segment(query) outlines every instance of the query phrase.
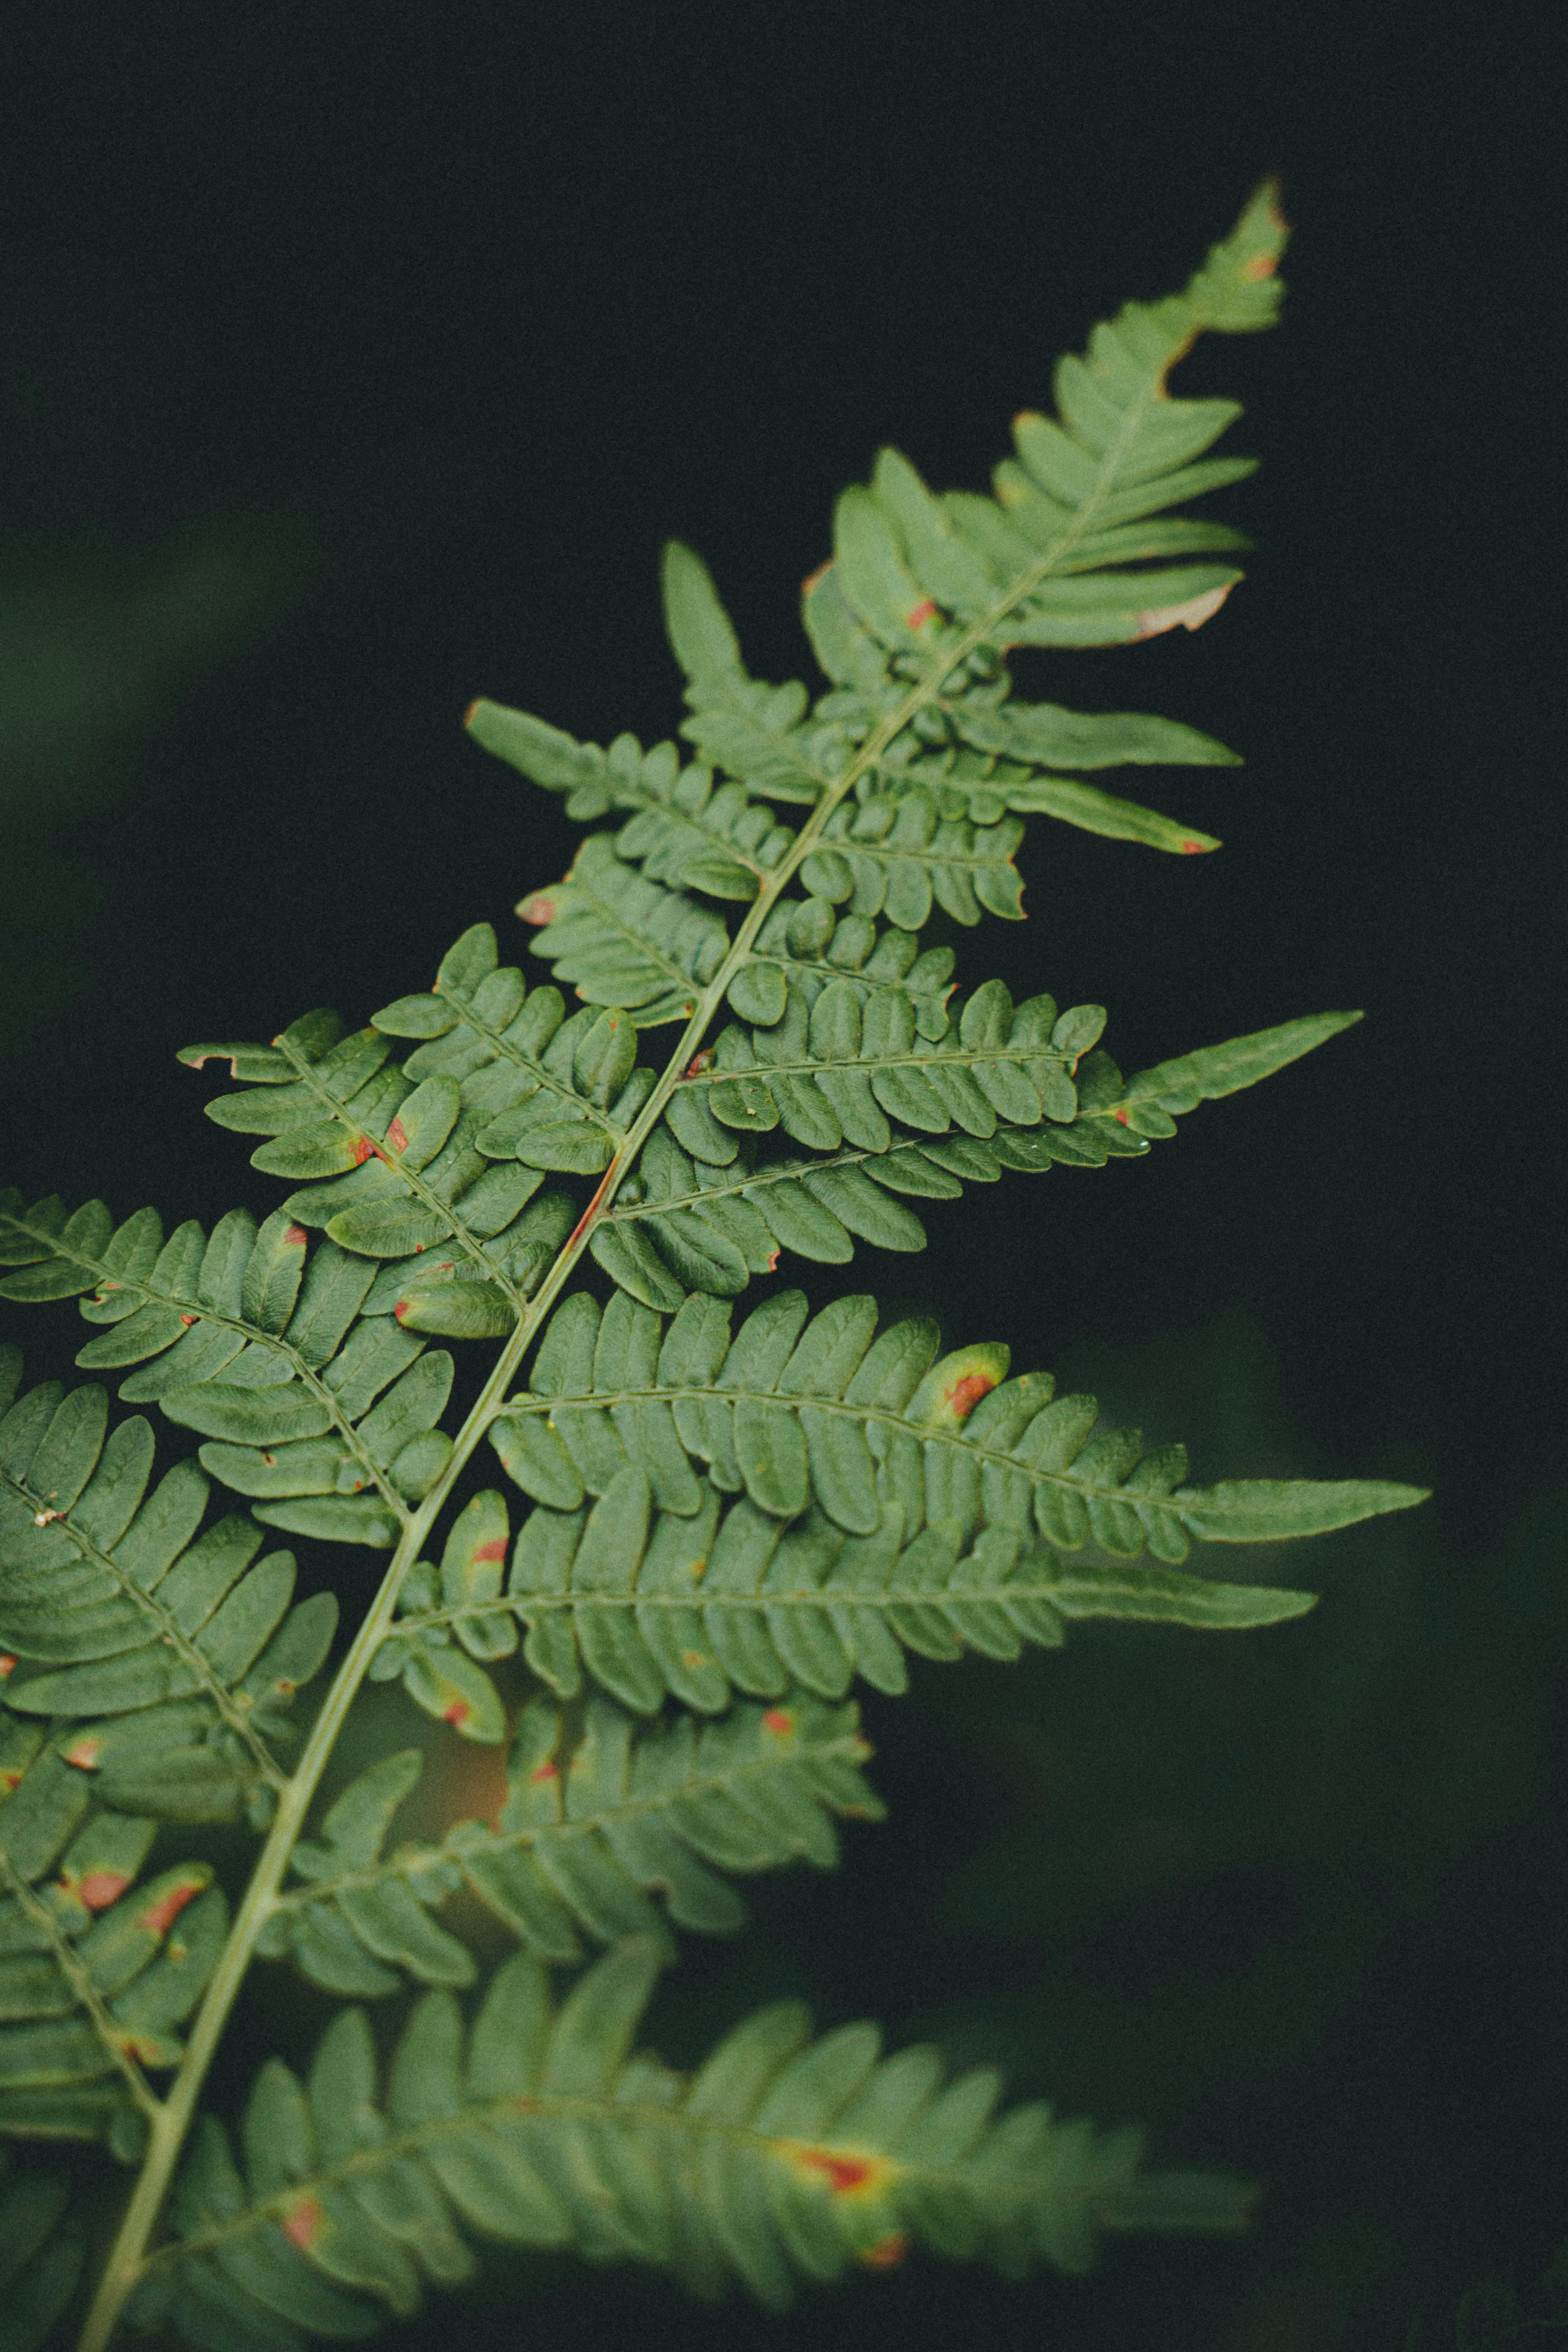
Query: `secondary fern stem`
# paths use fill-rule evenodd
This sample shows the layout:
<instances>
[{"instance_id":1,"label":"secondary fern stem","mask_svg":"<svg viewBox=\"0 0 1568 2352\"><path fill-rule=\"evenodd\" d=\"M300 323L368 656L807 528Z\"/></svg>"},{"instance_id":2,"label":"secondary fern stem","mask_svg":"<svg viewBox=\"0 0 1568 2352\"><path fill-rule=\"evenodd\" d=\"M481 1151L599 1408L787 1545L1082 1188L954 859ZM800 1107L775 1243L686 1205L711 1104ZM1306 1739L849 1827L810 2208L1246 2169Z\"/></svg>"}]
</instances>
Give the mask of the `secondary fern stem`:
<instances>
[{"instance_id":1,"label":"secondary fern stem","mask_svg":"<svg viewBox=\"0 0 1568 2352\"><path fill-rule=\"evenodd\" d=\"M351 1706L391 1622L403 1581L467 1461L501 1405L520 1363L682 1077L774 903L816 845L834 812L920 709L936 698L950 674L994 632L1011 607L1052 568L1055 554L1036 566L994 611L972 625L868 735L818 802L778 866L766 876L719 970L700 997L658 1084L615 1157L583 1217L524 1309L459 1433L441 1478L405 1525L386 1575L336 1675L279 1807L258 1864L193 2027L184 2060L152 2128L143 2167L106 2263L79 2346L79 2352L107 2352L127 2300L145 2265L149 2240L163 2204L208 2071L267 1919L276 1906L288 1862Z\"/></svg>"}]
</instances>

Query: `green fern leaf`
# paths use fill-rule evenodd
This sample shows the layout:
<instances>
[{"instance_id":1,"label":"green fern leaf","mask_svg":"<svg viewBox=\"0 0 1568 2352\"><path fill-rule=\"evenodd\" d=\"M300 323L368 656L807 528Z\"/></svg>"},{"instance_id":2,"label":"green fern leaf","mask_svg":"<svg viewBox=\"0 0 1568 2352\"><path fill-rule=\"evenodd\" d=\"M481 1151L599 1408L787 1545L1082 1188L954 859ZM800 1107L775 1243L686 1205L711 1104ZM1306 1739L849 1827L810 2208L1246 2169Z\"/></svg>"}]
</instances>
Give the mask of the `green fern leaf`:
<instances>
[{"instance_id":1,"label":"green fern leaf","mask_svg":"<svg viewBox=\"0 0 1568 2352\"><path fill-rule=\"evenodd\" d=\"M19 2169L7 2152L0 2148L0 2352L39 2352L75 2295L85 2255L85 2239L75 2217L69 2213L70 2184L58 2174Z\"/></svg>"},{"instance_id":2,"label":"green fern leaf","mask_svg":"<svg viewBox=\"0 0 1568 2352\"><path fill-rule=\"evenodd\" d=\"M154 1453L150 1425L139 1416L108 1433L105 1391L92 1385L63 1394L53 1382L26 1393L0 1420L0 1629L9 1710L64 1724L55 1745L107 1801L177 1820L229 1819L244 1807L263 1822L285 1778L272 1751L297 1688L320 1671L336 1626L337 1602L325 1593L291 1606L296 1565L288 1551L254 1559L264 1538L251 1519L230 1515L202 1529L210 1487L194 1463L179 1463L149 1492ZM20 1373L19 1351L0 1349L0 1404L7 1403Z\"/></svg>"},{"instance_id":3,"label":"green fern leaf","mask_svg":"<svg viewBox=\"0 0 1568 2352\"><path fill-rule=\"evenodd\" d=\"M956 1031L911 1034L901 1056L866 1056L867 1019L842 993L826 999L821 975L791 980L784 1022L747 1040L731 1028L724 1055L686 1072L631 1179L595 1226L590 1247L621 1288L657 1310L675 1312L691 1289L737 1297L752 1275L773 1271L784 1250L822 1264L848 1263L857 1239L902 1252L924 1247L924 1231L907 1200L958 1198L965 1182L994 1182L1006 1169L1040 1173L1051 1165L1101 1167L1111 1158L1142 1156L1152 1140L1174 1135L1176 1114L1271 1075L1360 1019L1358 1013L1314 1015L1182 1057L1126 1082L1109 1055L1093 1045L1100 1008L1079 1007L1058 1018L1052 999L1041 996L1015 1010L1001 982L987 982L967 1003ZM779 1129L822 1147L816 1158L761 1158L750 1138ZM847 1067L812 1058L813 1044L854 1038L858 1020L862 1056ZM901 1118L948 1119L947 1132L903 1135L885 1117L883 1102ZM782 1074L776 1060L803 1048L804 1058ZM900 1036L910 1031L910 1011L895 1008ZM951 1091L952 1108L931 1087L931 1076Z\"/></svg>"},{"instance_id":4,"label":"green fern leaf","mask_svg":"<svg viewBox=\"0 0 1568 2352\"><path fill-rule=\"evenodd\" d=\"M837 1701L858 1673L885 1693L907 1687L903 1648L947 1660L970 1648L1015 1658L1026 1642L1060 1643L1066 1620L1091 1615L1244 1628L1301 1613L1312 1596L1274 1588L1224 1585L1178 1571L1193 1540L1258 1543L1323 1532L1422 1500L1420 1490L1387 1482L1236 1481L1192 1486L1179 1445L1145 1455L1134 1432L1099 1431L1091 1398L1057 1398L1047 1375L1008 1380L1006 1349L974 1346L938 1360L935 1327L911 1320L876 1337L873 1300L843 1299L810 1321L799 1293L770 1300L731 1336L727 1307L694 1295L669 1324L623 1293L605 1309L581 1293L558 1308L534 1366L532 1391L509 1400L489 1426L501 1465L534 1503L500 1586L507 1523L498 1497L484 1497L485 1575L414 1578L378 1673L428 1674L426 1643L457 1634L474 1663L509 1651L497 1622L509 1612L527 1625L526 1663L563 1698L576 1695L584 1671L634 1711L654 1713L668 1694L699 1711L721 1711L734 1691L771 1699L794 1685ZM1092 1548L1096 1556L1068 1570L1055 1554ZM1160 1568L1129 1566L1147 1549Z\"/></svg>"},{"instance_id":5,"label":"green fern leaf","mask_svg":"<svg viewBox=\"0 0 1568 2352\"><path fill-rule=\"evenodd\" d=\"M586 839L563 881L524 896L516 908L522 919L540 929L533 950L554 966L557 977L587 1002L628 1010L639 1026L655 1026L690 1016L702 989L725 960L731 940L721 919L695 900L651 882L618 859L610 836L597 834Z\"/></svg>"},{"instance_id":6,"label":"green fern leaf","mask_svg":"<svg viewBox=\"0 0 1568 2352\"><path fill-rule=\"evenodd\" d=\"M881 1807L858 1769L868 1753L855 1710L801 1696L784 1706L742 1705L699 1728L687 1715L637 1730L618 1706L595 1698L577 1723L547 1698L523 1708L494 1822L460 1822L440 1843L384 1851L396 1810L419 1778L418 1750L384 1759L358 1778L327 1812L319 1843L296 1845L292 1866L304 1883L279 1900L260 1944L264 1953L291 1956L306 1975L328 1990L360 1997L397 1990L404 1971L424 1982L466 1986L476 1974L469 1951L432 1916L449 1896L465 1887L526 1945L552 1961L579 1961L584 1937L596 1944L643 1932L668 1943L648 1893L661 1891L676 1924L703 1933L731 1933L745 1923L745 1906L716 1871L754 1873L803 1857L824 1868L838 1859L833 1816L880 1819ZM391 1644L382 1658L395 1667L402 1654Z\"/></svg>"},{"instance_id":7,"label":"green fern leaf","mask_svg":"<svg viewBox=\"0 0 1568 2352\"><path fill-rule=\"evenodd\" d=\"M384 1269L327 1240L312 1253L296 1205L287 1204L258 1228L247 1211L229 1212L209 1237L191 1220L164 1244L156 1213L144 1209L117 1229L100 1202L68 1220L58 1202L25 1208L16 1192L0 1193L0 1231L13 1264L26 1251L33 1261L0 1284L0 1296L43 1285L61 1295L98 1286L81 1312L111 1328L78 1353L84 1370L142 1365L120 1387L125 1402L157 1402L168 1418L209 1438L200 1458L214 1476L260 1503L259 1518L288 1530L383 1549L395 1542L412 1501L429 1489L447 1457L435 1426L450 1389L452 1360L443 1350L427 1356L418 1329L494 1331L498 1313L512 1318L496 1288L458 1279L461 1260L437 1252ZM519 1223L533 1223L531 1248L542 1265L575 1216L564 1197L547 1194ZM466 1328L464 1303L479 1294Z\"/></svg>"},{"instance_id":8,"label":"green fern leaf","mask_svg":"<svg viewBox=\"0 0 1568 2352\"><path fill-rule=\"evenodd\" d=\"M895 2265L912 2242L1018 2277L1046 2263L1075 2273L1090 2267L1101 2232L1148 2228L1230 2231L1244 2226L1253 2196L1243 2183L1201 2173L1142 2174L1142 2135L1060 2123L1038 2102L993 2119L1000 2085L994 2069L975 2070L945 2085L937 2053L918 2046L884 2059L876 2028L854 2024L813 2042L810 2014L794 2001L757 2013L732 2031L690 2079L630 2050L660 1958L650 1940L634 1937L604 1957L554 2011L541 1963L522 1954L502 1966L468 2033L451 1992L430 1991L415 2011L382 2091L364 2012L343 2011L321 2042L306 2085L276 2061L259 2076L247 2113L243 2175L221 2126L208 2122L194 2144L176 2199L176 2241L153 2256L132 2314L145 2326L165 2317L194 2346L295 2347L305 2334L361 2335L375 2326L378 2305L405 2316L417 2308L425 2281L449 2286L471 2268L463 2231L527 2246L572 2246L591 2260L649 2262L707 2297L736 2280L769 2309L786 2309L801 2284Z\"/></svg>"},{"instance_id":9,"label":"green fern leaf","mask_svg":"<svg viewBox=\"0 0 1568 2352\"><path fill-rule=\"evenodd\" d=\"M128 2158L140 2152L140 2124L156 2106L146 2075L178 2065L183 2049L174 2031L196 2003L220 1954L227 1929L227 1905L205 1863L184 1863L138 1883L157 1825L152 1821L95 1809L93 1780L37 1727L0 1717L0 2133L56 2138L104 2138Z\"/></svg>"}]
</instances>

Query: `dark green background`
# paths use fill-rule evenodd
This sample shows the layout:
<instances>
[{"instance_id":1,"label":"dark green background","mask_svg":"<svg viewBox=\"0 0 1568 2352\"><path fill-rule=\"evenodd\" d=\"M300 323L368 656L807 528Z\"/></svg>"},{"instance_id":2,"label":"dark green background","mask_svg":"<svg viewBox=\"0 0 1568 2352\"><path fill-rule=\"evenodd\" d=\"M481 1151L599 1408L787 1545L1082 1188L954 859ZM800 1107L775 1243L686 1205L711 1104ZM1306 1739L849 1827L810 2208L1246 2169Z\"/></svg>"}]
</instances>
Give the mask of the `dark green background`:
<instances>
[{"instance_id":1,"label":"dark green background","mask_svg":"<svg viewBox=\"0 0 1568 2352\"><path fill-rule=\"evenodd\" d=\"M860 1258L857 1278L1098 1390L1154 1438L1189 1436L1200 1475L1371 1473L1431 1483L1434 1504L1289 1561L1327 1597L1302 1623L1234 1638L1091 1631L1021 1667L925 1668L911 1700L868 1710L892 1823L852 1835L845 1877L763 1883L745 1946L689 1948L652 2028L680 2060L755 1998L804 1990L829 2022L868 2010L1107 2122L1146 2116L1163 2153L1243 2168L1267 2185L1258 2231L1239 2247L1114 2245L1093 2282L1006 2288L921 2261L766 2322L738 2305L707 2315L643 2276L497 2261L481 2302L396 2338L492 2344L917 2347L972 2330L1019 2352L1315 2352L1452 2344L1456 2300L1478 2281L1532 2278L1567 2226L1568 1936L1558 1699L1567 1643L1557 1289L1563 833L1563 35L1551 12L1360 5L13 5L0 23L0 816L5 1171L23 1185L205 1217L271 1199L172 1055L192 1035L265 1035L318 1002L356 1018L413 986L477 917L521 951L510 905L571 854L559 810L464 741L459 712L480 691L593 735L668 732L679 706L653 593L658 546L674 531L708 554L761 675L801 667L795 584L825 554L831 497L892 438L941 486L977 483L1059 351L1124 298L1179 284L1265 169L1280 169L1296 232L1281 331L1203 348L1187 380L1247 402L1237 441L1267 466L1222 505L1261 541L1247 585L1204 634L1019 669L1027 692L1186 719L1245 751L1247 768L1150 779L1149 796L1226 837L1222 857L1179 862L1036 824L1023 855L1031 922L960 939L961 974L1107 1002L1125 1067L1323 1006L1364 1005L1365 1025L1255 1095L1202 1110L1144 1165L1013 1182L934 1213L923 1259ZM300 2054L321 2004L268 1969L215 2096L274 2040ZM64 1370L79 1335L64 1311L6 1321L37 1371ZM352 1598L363 1568L317 1559Z\"/></svg>"}]
</instances>

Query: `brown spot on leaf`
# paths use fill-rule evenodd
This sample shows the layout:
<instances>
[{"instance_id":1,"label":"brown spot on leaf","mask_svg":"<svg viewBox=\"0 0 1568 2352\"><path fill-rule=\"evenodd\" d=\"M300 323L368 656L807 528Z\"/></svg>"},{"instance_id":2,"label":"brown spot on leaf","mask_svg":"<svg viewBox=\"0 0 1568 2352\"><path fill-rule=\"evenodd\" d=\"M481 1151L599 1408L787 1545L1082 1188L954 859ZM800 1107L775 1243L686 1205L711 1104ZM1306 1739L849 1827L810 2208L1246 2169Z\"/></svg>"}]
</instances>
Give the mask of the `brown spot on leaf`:
<instances>
[{"instance_id":1,"label":"brown spot on leaf","mask_svg":"<svg viewBox=\"0 0 1568 2352\"><path fill-rule=\"evenodd\" d=\"M1230 592L1230 583L1194 597L1180 604L1146 610L1137 614L1137 635L1141 641L1180 626L1191 632L1199 628L1220 609Z\"/></svg>"},{"instance_id":2,"label":"brown spot on leaf","mask_svg":"<svg viewBox=\"0 0 1568 2352\"><path fill-rule=\"evenodd\" d=\"M457 1698L443 1712L442 1719L458 1728L468 1721L473 1711L471 1703L462 1698Z\"/></svg>"},{"instance_id":3,"label":"brown spot on leaf","mask_svg":"<svg viewBox=\"0 0 1568 2352\"><path fill-rule=\"evenodd\" d=\"M546 894L539 894L523 900L517 908L517 912L525 922L537 927L548 925L555 919L556 910L555 900Z\"/></svg>"},{"instance_id":4,"label":"brown spot on leaf","mask_svg":"<svg viewBox=\"0 0 1568 2352\"><path fill-rule=\"evenodd\" d=\"M286 1230L284 1236L285 1244L290 1247L303 1248L307 1245L308 1235L305 1228L298 1223L291 1223Z\"/></svg>"},{"instance_id":5,"label":"brown spot on leaf","mask_svg":"<svg viewBox=\"0 0 1568 2352\"><path fill-rule=\"evenodd\" d=\"M810 596L834 566L832 557L826 560L808 575L802 583L803 595Z\"/></svg>"},{"instance_id":6,"label":"brown spot on leaf","mask_svg":"<svg viewBox=\"0 0 1568 2352\"><path fill-rule=\"evenodd\" d=\"M183 1327L190 1328L195 1325L199 1319L195 1314L187 1312L181 1312L179 1319Z\"/></svg>"},{"instance_id":7,"label":"brown spot on leaf","mask_svg":"<svg viewBox=\"0 0 1568 2352\"><path fill-rule=\"evenodd\" d=\"M62 1751L63 1760L79 1769L86 1770L95 1769L102 1741L89 1736L85 1736Z\"/></svg>"},{"instance_id":8,"label":"brown spot on leaf","mask_svg":"<svg viewBox=\"0 0 1568 2352\"><path fill-rule=\"evenodd\" d=\"M314 2197L306 2195L284 2211L281 2221L284 2233L293 2244L302 2252L308 2252L319 2234L324 2217L323 2209Z\"/></svg>"},{"instance_id":9,"label":"brown spot on leaf","mask_svg":"<svg viewBox=\"0 0 1568 2352\"><path fill-rule=\"evenodd\" d=\"M393 1150L401 1154L407 1149L408 1137L400 1118L395 1116L386 1131L386 1141Z\"/></svg>"},{"instance_id":10,"label":"brown spot on leaf","mask_svg":"<svg viewBox=\"0 0 1568 2352\"><path fill-rule=\"evenodd\" d=\"M547 1759L531 1770L529 1776L530 1784L543 1785L556 1780L559 1777L558 1769L552 1760Z\"/></svg>"},{"instance_id":11,"label":"brown spot on leaf","mask_svg":"<svg viewBox=\"0 0 1568 2352\"><path fill-rule=\"evenodd\" d=\"M87 1910L95 1911L106 1908L116 1901L131 1883L129 1875L105 1870L87 1873L74 1889L78 1898Z\"/></svg>"},{"instance_id":12,"label":"brown spot on leaf","mask_svg":"<svg viewBox=\"0 0 1568 2352\"><path fill-rule=\"evenodd\" d=\"M885 2161L874 2158L839 2154L831 2150L796 2145L788 2151L794 2162L803 2170L825 2178L833 2195L845 2195L881 2185L889 2168Z\"/></svg>"},{"instance_id":13,"label":"brown spot on leaf","mask_svg":"<svg viewBox=\"0 0 1568 2352\"><path fill-rule=\"evenodd\" d=\"M909 2252L910 2242L907 2232L895 2231L859 2252L856 2258L861 2266L873 2271L889 2271L900 2265Z\"/></svg>"},{"instance_id":14,"label":"brown spot on leaf","mask_svg":"<svg viewBox=\"0 0 1568 2352\"><path fill-rule=\"evenodd\" d=\"M16 1656L12 1654L0 1654L0 1681L7 1679L18 1663Z\"/></svg>"},{"instance_id":15,"label":"brown spot on leaf","mask_svg":"<svg viewBox=\"0 0 1568 2352\"><path fill-rule=\"evenodd\" d=\"M1184 838L1180 844L1180 855L1204 854L1212 845L1203 841L1191 838Z\"/></svg>"},{"instance_id":16,"label":"brown spot on leaf","mask_svg":"<svg viewBox=\"0 0 1568 2352\"><path fill-rule=\"evenodd\" d=\"M353 1150L354 1163L356 1167L363 1164L375 1150L375 1147L368 1136L360 1133L355 1139Z\"/></svg>"},{"instance_id":17,"label":"brown spot on leaf","mask_svg":"<svg viewBox=\"0 0 1568 2352\"><path fill-rule=\"evenodd\" d=\"M139 1923L148 1933L163 1937L180 1913L203 1889L203 1881L180 1882L141 1915Z\"/></svg>"},{"instance_id":18,"label":"brown spot on leaf","mask_svg":"<svg viewBox=\"0 0 1568 2352\"><path fill-rule=\"evenodd\" d=\"M793 1712L787 1708L776 1707L766 1710L762 1719L763 1728L775 1736L784 1737L793 1735L795 1728L795 1719Z\"/></svg>"},{"instance_id":19,"label":"brown spot on leaf","mask_svg":"<svg viewBox=\"0 0 1568 2352\"><path fill-rule=\"evenodd\" d=\"M948 1393L945 1402L955 1419L965 1419L973 1408L997 1383L992 1375L983 1371L974 1371L956 1382Z\"/></svg>"},{"instance_id":20,"label":"brown spot on leaf","mask_svg":"<svg viewBox=\"0 0 1568 2352\"><path fill-rule=\"evenodd\" d=\"M715 1048L708 1047L697 1053L681 1076L688 1080L694 1079L704 1074L712 1065L715 1054Z\"/></svg>"},{"instance_id":21,"label":"brown spot on leaf","mask_svg":"<svg viewBox=\"0 0 1568 2352\"><path fill-rule=\"evenodd\" d=\"M1278 257L1270 254L1261 254L1252 257L1242 268L1241 275L1245 280L1255 282L1265 280L1273 276L1278 268Z\"/></svg>"},{"instance_id":22,"label":"brown spot on leaf","mask_svg":"<svg viewBox=\"0 0 1568 2352\"><path fill-rule=\"evenodd\" d=\"M936 617L938 607L928 598L913 608L906 617L906 625L912 631L917 633L930 621Z\"/></svg>"},{"instance_id":23,"label":"brown spot on leaf","mask_svg":"<svg viewBox=\"0 0 1568 2352\"><path fill-rule=\"evenodd\" d=\"M475 1564L502 1561L506 1558L507 1541L506 1538L497 1538L477 1548L473 1556Z\"/></svg>"}]
</instances>

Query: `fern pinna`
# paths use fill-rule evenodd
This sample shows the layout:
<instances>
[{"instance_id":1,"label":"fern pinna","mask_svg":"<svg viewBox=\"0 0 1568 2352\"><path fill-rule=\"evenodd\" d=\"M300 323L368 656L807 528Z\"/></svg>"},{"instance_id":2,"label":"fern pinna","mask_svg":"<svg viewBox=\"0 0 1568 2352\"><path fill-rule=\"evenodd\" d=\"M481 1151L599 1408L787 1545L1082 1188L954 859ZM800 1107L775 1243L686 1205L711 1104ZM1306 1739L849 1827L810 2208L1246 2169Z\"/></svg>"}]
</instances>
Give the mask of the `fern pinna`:
<instances>
[{"instance_id":1,"label":"fern pinna","mask_svg":"<svg viewBox=\"0 0 1568 2352\"><path fill-rule=\"evenodd\" d=\"M1180 296L1127 307L1056 372L1057 418L1026 413L990 495L935 494L891 451L838 503L832 559L805 584L804 620L827 688L752 680L702 563L680 546L665 559L666 618L688 686L680 743L591 745L489 701L469 712L473 736L592 826L568 875L521 899L542 976L530 980L479 922L442 957L434 982L352 1029L317 1010L263 1044L198 1044L181 1058L228 1068L210 1111L288 1191L260 1220L238 1207L213 1228L0 1195L0 1296L79 1301L94 1331L77 1360L139 1412L111 1423L103 1382L25 1391L9 1350L0 1433L0 2126L21 2141L98 2140L136 2171L79 2342L100 2352L122 2319L219 2352L364 2334L472 2269L472 2236L658 2263L702 2294L738 2281L772 2306L853 2263L886 2268L914 2242L1018 2273L1039 2262L1080 2268L1105 2228L1235 2228L1248 2196L1226 2179L1140 2170L1138 2144L1023 2106L994 2123L988 2071L947 2084L930 2049L884 2058L869 2025L813 2038L795 2003L752 2017L687 2079L633 2044L673 1930L733 1930L746 1873L837 1855L837 1817L877 1818L857 1695L901 1693L910 1658L1012 1657L1089 1616L1254 1627L1300 1613L1310 1595L1210 1578L1191 1547L1315 1535L1420 1499L1400 1485L1192 1479L1180 1445L1152 1451L984 1337L944 1353L935 1327L852 1294L811 1313L791 1269L922 1247L921 1202L1145 1154L1195 1108L1275 1072L1357 1016L1312 1015L1124 1076L1100 1041L1106 1015L968 972L923 928L1019 915L1018 852L1031 816L1182 855L1215 839L1090 781L1114 766L1226 762L1235 755L1190 727L1015 698L1008 650L1123 644L1208 620L1238 578L1236 532L1177 510L1250 467L1206 454L1237 408L1168 396L1166 374L1198 334L1268 326L1285 230L1266 188ZM510 1744L498 1809L422 1844L391 1842L420 1753L385 1754L310 1821L323 1769L363 1679L389 1680L467 1740ZM235 2143L197 2101L236 1995L258 1957L350 2000L413 2001L388 2057L362 2006L343 2009L299 2077L279 2059L262 2069ZM3 2341L35 2347L69 2309L89 2238L58 2165L24 2149L0 2208L16 2214ZM391 1556L317 1700L337 1613L325 1594L296 1602L290 1538ZM518 1944L466 2011L479 1969L447 1902L466 1888ZM217 1821L259 1842L249 1878L226 1891L184 1842ZM476 1404L452 1426L453 1351L488 1342L494 1359ZM156 1423L199 1442L155 1475ZM468 1465L492 1478L439 1525ZM545 1969L587 1966L563 1995Z\"/></svg>"}]
</instances>

